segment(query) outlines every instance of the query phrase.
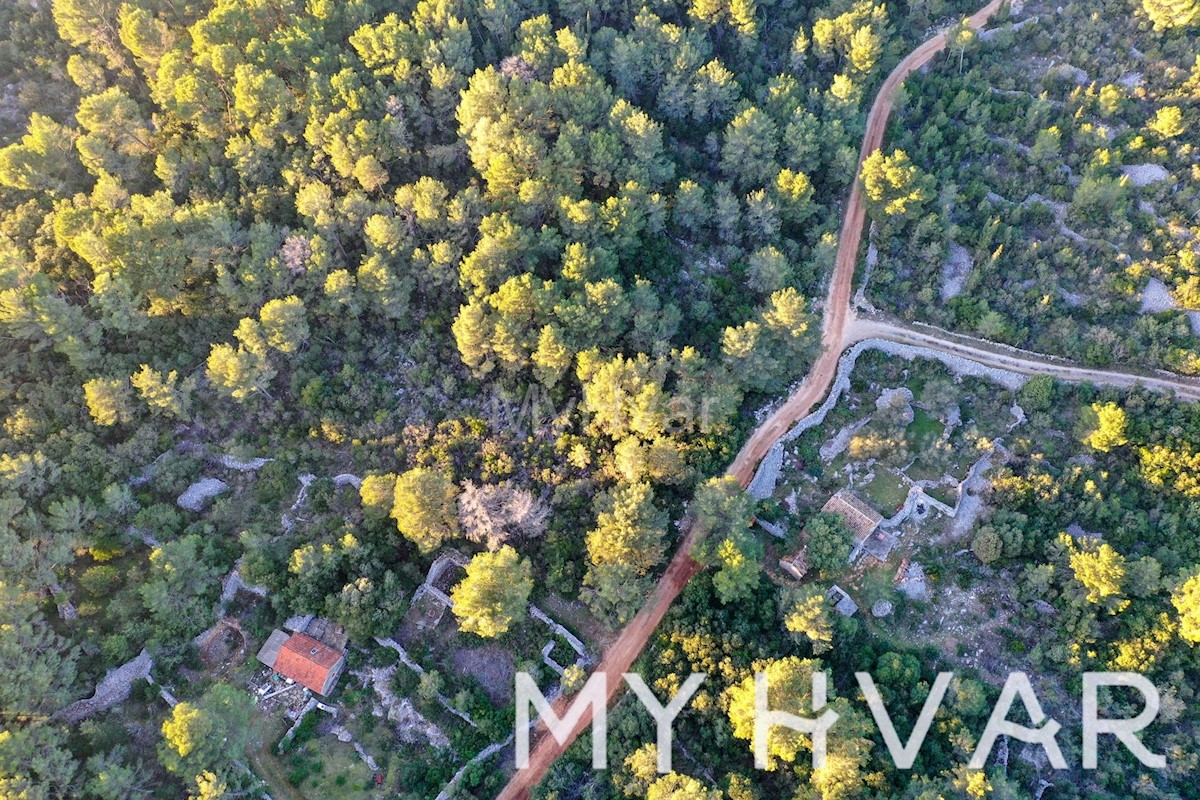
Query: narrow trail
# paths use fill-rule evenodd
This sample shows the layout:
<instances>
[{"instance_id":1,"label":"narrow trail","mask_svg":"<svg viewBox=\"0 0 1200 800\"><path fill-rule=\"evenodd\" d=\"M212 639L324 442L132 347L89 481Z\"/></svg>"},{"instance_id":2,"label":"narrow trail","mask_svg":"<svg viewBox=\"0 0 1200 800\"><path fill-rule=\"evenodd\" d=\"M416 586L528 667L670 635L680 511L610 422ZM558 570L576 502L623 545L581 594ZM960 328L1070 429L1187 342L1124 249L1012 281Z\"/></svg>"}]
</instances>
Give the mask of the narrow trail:
<instances>
[{"instance_id":1,"label":"narrow trail","mask_svg":"<svg viewBox=\"0 0 1200 800\"><path fill-rule=\"evenodd\" d=\"M770 448L796 421L806 415L826 394L834 378L840 354L844 348L846 322L852 318L850 307L851 289L865 222L865 207L856 174L845 212L834 269L824 306L822 352L803 382L787 401L753 432L725 473L736 478L743 487L749 485L758 464ZM664 575L639 611L605 653L596 671L606 673L609 705L622 688L621 675L628 671L687 582L702 568L691 556L694 532L690 525ZM928 62L947 45L947 32L940 32L909 53L886 78L870 110L858 164L881 146L897 89L910 74ZM526 800L556 760L591 723L591 711L586 711L562 744L543 731L531 749L528 767L515 772L496 800ZM993 0L967 19L972 28L980 28L1002 6L1002 0ZM555 705L561 717L565 699Z\"/></svg>"}]
</instances>

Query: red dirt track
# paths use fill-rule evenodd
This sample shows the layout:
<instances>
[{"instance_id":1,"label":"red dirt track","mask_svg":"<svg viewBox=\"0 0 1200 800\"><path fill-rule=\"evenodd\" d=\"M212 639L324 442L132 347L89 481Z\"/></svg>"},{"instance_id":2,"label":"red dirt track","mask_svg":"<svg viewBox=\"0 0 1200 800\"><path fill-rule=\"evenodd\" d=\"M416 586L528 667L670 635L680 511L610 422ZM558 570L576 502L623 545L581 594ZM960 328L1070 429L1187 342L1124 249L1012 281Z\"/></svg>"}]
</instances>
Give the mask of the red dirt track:
<instances>
[{"instance_id":1,"label":"red dirt track","mask_svg":"<svg viewBox=\"0 0 1200 800\"><path fill-rule=\"evenodd\" d=\"M865 221L863 199L856 177L846 207L833 274L824 306L822 351L803 382L781 407L755 429L726 472L747 487L766 452L796 421L804 417L825 396L833 380L845 341L845 327L850 314L851 289ZM664 574L640 610L606 652L596 671L606 673L609 704L622 688L622 674L628 671L684 586L703 567L691 558L692 531L690 527ZM925 64L946 46L945 31L928 40L909 54L886 78L870 110L859 162L881 147L896 90L911 73ZM526 800L556 759L591 723L590 711L585 713L562 745L540 727L538 741L532 746L528 766L515 772L496 800ZM967 19L971 28L979 28L1000 8L1003 0L993 0ZM560 699L555 710L561 717L565 703Z\"/></svg>"}]
</instances>

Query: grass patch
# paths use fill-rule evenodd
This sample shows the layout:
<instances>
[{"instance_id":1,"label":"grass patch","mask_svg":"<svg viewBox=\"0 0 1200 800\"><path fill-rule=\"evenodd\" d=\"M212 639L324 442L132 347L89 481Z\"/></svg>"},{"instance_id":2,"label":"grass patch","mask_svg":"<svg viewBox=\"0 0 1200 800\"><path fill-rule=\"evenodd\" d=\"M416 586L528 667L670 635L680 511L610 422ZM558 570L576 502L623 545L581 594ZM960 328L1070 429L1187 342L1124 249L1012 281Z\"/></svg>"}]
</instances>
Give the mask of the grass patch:
<instances>
[{"instance_id":1,"label":"grass patch","mask_svg":"<svg viewBox=\"0 0 1200 800\"><path fill-rule=\"evenodd\" d=\"M351 744L338 741L328 736L308 743L287 758L284 765L288 772L288 781L298 788L303 795L311 800L354 800L373 797L373 773L359 757Z\"/></svg>"},{"instance_id":2,"label":"grass patch","mask_svg":"<svg viewBox=\"0 0 1200 800\"><path fill-rule=\"evenodd\" d=\"M921 408L914 408L914 420L907 426L906 434L914 451L918 452L925 449L942 436L945 429L945 424L931 415L925 410Z\"/></svg>"},{"instance_id":3,"label":"grass patch","mask_svg":"<svg viewBox=\"0 0 1200 800\"><path fill-rule=\"evenodd\" d=\"M864 571L858 587L860 600L868 611L877 601L886 600L895 603L897 599L897 593L894 588L894 567L890 564L879 564Z\"/></svg>"},{"instance_id":4,"label":"grass patch","mask_svg":"<svg viewBox=\"0 0 1200 800\"><path fill-rule=\"evenodd\" d=\"M872 481L862 487L862 491L879 512L890 517L903 504L907 497L909 489L909 485L900 474L890 469L880 469L876 474Z\"/></svg>"},{"instance_id":5,"label":"grass patch","mask_svg":"<svg viewBox=\"0 0 1200 800\"><path fill-rule=\"evenodd\" d=\"M956 507L959 497L959 491L957 486L939 486L934 488L925 490L926 494L938 501L952 508Z\"/></svg>"}]
</instances>

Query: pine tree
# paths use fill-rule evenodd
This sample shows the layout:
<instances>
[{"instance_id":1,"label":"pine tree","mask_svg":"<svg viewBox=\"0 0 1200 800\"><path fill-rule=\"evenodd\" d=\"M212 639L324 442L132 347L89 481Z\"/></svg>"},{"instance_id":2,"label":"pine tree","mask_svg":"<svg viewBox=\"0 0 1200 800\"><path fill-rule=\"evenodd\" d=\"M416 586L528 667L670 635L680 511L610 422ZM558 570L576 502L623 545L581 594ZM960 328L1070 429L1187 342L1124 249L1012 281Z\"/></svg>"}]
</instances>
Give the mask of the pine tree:
<instances>
[{"instance_id":1,"label":"pine tree","mask_svg":"<svg viewBox=\"0 0 1200 800\"><path fill-rule=\"evenodd\" d=\"M85 398L90 415L97 424L104 426L110 426L130 421L132 414L130 406L130 394L128 381L121 379L112 379L96 378L86 382L83 386Z\"/></svg>"},{"instance_id":2,"label":"pine tree","mask_svg":"<svg viewBox=\"0 0 1200 800\"><path fill-rule=\"evenodd\" d=\"M1156 30L1165 30L1188 27L1200 21L1200 0L1142 0L1143 9L1154 25Z\"/></svg>"},{"instance_id":3,"label":"pine tree","mask_svg":"<svg viewBox=\"0 0 1200 800\"><path fill-rule=\"evenodd\" d=\"M783 615L784 627L799 641L810 645L814 654L818 655L832 648L833 626L828 602L822 589L816 586L808 586L800 589L787 590L781 591L781 608Z\"/></svg>"},{"instance_id":4,"label":"pine tree","mask_svg":"<svg viewBox=\"0 0 1200 800\"><path fill-rule=\"evenodd\" d=\"M262 307L259 316L267 345L281 352L289 354L295 353L309 337L309 329L305 315L305 305L296 295L284 298L271 300Z\"/></svg>"},{"instance_id":5,"label":"pine tree","mask_svg":"<svg viewBox=\"0 0 1200 800\"><path fill-rule=\"evenodd\" d=\"M423 554L434 550L445 540L458 535L459 531L456 506L458 490L446 474L430 468L414 468L400 475L396 482L392 515L401 534L414 543Z\"/></svg>"},{"instance_id":6,"label":"pine tree","mask_svg":"<svg viewBox=\"0 0 1200 800\"><path fill-rule=\"evenodd\" d=\"M533 583L530 562L526 559L521 559L512 547L505 545L496 551L479 553L468 564L465 577L451 592L454 613L462 630L486 638L494 638L507 632L526 609Z\"/></svg>"},{"instance_id":7,"label":"pine tree","mask_svg":"<svg viewBox=\"0 0 1200 800\"><path fill-rule=\"evenodd\" d=\"M895 149L891 155L885 155L877 149L864 160L860 176L869 211L873 218L881 220L891 217L910 217L915 215L924 204L933 197L932 179L915 166L904 151Z\"/></svg>"}]
</instances>

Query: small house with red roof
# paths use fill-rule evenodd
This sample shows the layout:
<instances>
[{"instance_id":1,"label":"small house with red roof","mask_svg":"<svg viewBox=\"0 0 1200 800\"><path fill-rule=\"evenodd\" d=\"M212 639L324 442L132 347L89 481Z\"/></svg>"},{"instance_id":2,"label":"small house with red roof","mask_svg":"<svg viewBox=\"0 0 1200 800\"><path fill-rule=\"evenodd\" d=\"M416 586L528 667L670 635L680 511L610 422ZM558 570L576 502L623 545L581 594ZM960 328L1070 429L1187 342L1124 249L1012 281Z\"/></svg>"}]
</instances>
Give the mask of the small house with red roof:
<instances>
[{"instance_id":1,"label":"small house with red roof","mask_svg":"<svg viewBox=\"0 0 1200 800\"><path fill-rule=\"evenodd\" d=\"M293 681L322 696L327 696L332 692L345 665L344 653L303 632L288 634L280 630L275 630L257 654L257 659L283 677Z\"/></svg>"}]
</instances>

